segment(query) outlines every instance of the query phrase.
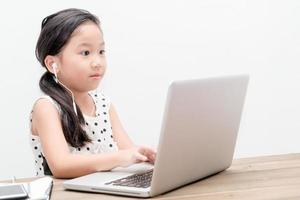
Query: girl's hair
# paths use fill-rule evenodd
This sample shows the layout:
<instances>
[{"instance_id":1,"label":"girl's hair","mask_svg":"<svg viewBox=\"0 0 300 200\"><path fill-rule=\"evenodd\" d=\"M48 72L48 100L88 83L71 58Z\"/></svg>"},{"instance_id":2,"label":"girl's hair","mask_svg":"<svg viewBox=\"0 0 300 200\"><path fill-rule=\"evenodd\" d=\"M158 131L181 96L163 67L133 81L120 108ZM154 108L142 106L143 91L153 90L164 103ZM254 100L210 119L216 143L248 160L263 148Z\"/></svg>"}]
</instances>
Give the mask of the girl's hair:
<instances>
[{"instance_id":1,"label":"girl's hair","mask_svg":"<svg viewBox=\"0 0 300 200\"><path fill-rule=\"evenodd\" d=\"M63 10L48 16L42 20L41 31L37 43L35 53L38 60L47 70L40 79L39 85L41 90L57 102L60 106L61 110L60 114L63 132L67 142L74 147L81 147L91 140L83 129L85 122L83 115L79 107L76 104L77 114L74 112L72 104L72 98L70 94L67 90L54 80L53 74L49 72L44 62L47 55L51 55L53 56L58 54L69 40L71 35L76 28L83 23L89 21L93 21L98 27L100 23L98 18L94 15L85 10L72 8Z\"/></svg>"}]
</instances>

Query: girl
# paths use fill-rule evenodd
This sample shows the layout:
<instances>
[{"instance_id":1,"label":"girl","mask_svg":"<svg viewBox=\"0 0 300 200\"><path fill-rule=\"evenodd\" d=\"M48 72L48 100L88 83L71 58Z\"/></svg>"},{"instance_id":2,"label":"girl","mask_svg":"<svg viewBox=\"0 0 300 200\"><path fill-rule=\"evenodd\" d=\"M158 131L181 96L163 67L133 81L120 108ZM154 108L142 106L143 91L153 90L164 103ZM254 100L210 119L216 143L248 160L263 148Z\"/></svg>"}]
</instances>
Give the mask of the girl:
<instances>
[{"instance_id":1,"label":"girl","mask_svg":"<svg viewBox=\"0 0 300 200\"><path fill-rule=\"evenodd\" d=\"M109 170L118 166L125 167L134 163L149 161L153 164L156 155L155 151L150 148L134 145L124 130L114 107L105 95L94 91L98 86L104 75L106 70L105 45L98 18L87 11L78 9L66 9L53 14L43 19L41 27L41 32L36 45L36 56L41 65L47 70L41 77L39 85L45 95L35 102L31 115L31 129L30 140L35 159L36 175L52 175L58 178L70 178L80 176L99 171Z\"/></svg>"}]
</instances>

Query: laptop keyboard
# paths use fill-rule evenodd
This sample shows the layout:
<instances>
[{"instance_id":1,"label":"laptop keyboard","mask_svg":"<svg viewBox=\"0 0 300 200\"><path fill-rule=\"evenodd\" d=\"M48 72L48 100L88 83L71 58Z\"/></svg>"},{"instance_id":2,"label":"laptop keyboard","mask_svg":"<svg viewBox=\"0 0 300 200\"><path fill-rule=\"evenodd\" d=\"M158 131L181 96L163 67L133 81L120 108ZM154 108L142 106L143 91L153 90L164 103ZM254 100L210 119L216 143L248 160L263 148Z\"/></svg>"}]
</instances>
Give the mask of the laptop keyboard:
<instances>
[{"instance_id":1,"label":"laptop keyboard","mask_svg":"<svg viewBox=\"0 0 300 200\"><path fill-rule=\"evenodd\" d=\"M115 186L122 186L133 187L142 188L146 188L150 187L153 171L153 169L150 170L143 173L137 174L135 174L131 175L124 178L118 179L117 180L105 183L107 185L111 184Z\"/></svg>"}]
</instances>

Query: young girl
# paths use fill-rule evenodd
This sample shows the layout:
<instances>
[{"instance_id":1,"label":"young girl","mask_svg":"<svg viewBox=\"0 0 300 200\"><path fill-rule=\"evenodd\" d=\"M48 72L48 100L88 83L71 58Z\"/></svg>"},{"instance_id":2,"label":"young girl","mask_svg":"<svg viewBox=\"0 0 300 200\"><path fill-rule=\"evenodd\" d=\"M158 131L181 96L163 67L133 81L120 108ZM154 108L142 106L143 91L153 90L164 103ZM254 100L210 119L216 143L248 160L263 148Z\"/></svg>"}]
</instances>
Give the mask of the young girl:
<instances>
[{"instance_id":1,"label":"young girl","mask_svg":"<svg viewBox=\"0 0 300 200\"><path fill-rule=\"evenodd\" d=\"M31 115L31 129L30 140L35 159L36 175L52 175L58 178L70 178L84 175L94 172L108 170L120 166L125 167L134 163L149 161L154 163L156 152L150 148L134 145L124 130L114 107L110 102L108 97L101 93L94 91L98 86L104 75L106 70L105 45L98 18L87 11L78 9L66 9L53 14L43 19L41 27L41 32L36 47L36 56L41 65L47 70L41 77L39 85L45 96L40 97L35 103Z\"/></svg>"}]
</instances>

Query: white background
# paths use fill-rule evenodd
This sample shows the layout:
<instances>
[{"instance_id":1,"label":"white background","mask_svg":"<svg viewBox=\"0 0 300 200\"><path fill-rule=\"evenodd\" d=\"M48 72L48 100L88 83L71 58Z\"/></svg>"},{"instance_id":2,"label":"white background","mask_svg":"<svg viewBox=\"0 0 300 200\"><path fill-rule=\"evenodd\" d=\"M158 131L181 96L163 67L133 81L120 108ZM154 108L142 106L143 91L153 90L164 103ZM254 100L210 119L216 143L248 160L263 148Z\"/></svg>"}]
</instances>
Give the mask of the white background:
<instances>
[{"instance_id":1,"label":"white background","mask_svg":"<svg viewBox=\"0 0 300 200\"><path fill-rule=\"evenodd\" d=\"M251 77L234 158L252 156L300 152L300 77L299 73L300 43L300 1L296 0L247 0L202 0L180 1L172 0L158 1L160 0L144 1L135 0L119 1L6 1L1 3L0 22L1 33L0 42L1 73L0 84L0 118L1 127L0 152L0 179L7 179L14 175L18 178L34 176L33 159L28 139L29 127L29 113L34 100L39 94L38 81L43 71L36 59L34 53L42 19L46 16L62 9L73 7L86 9L100 17L107 48L108 70L105 80L100 87L110 96L118 111L125 128L135 142L144 144L153 145L157 143L167 87L171 80L233 74L248 73Z\"/></svg>"}]
</instances>

